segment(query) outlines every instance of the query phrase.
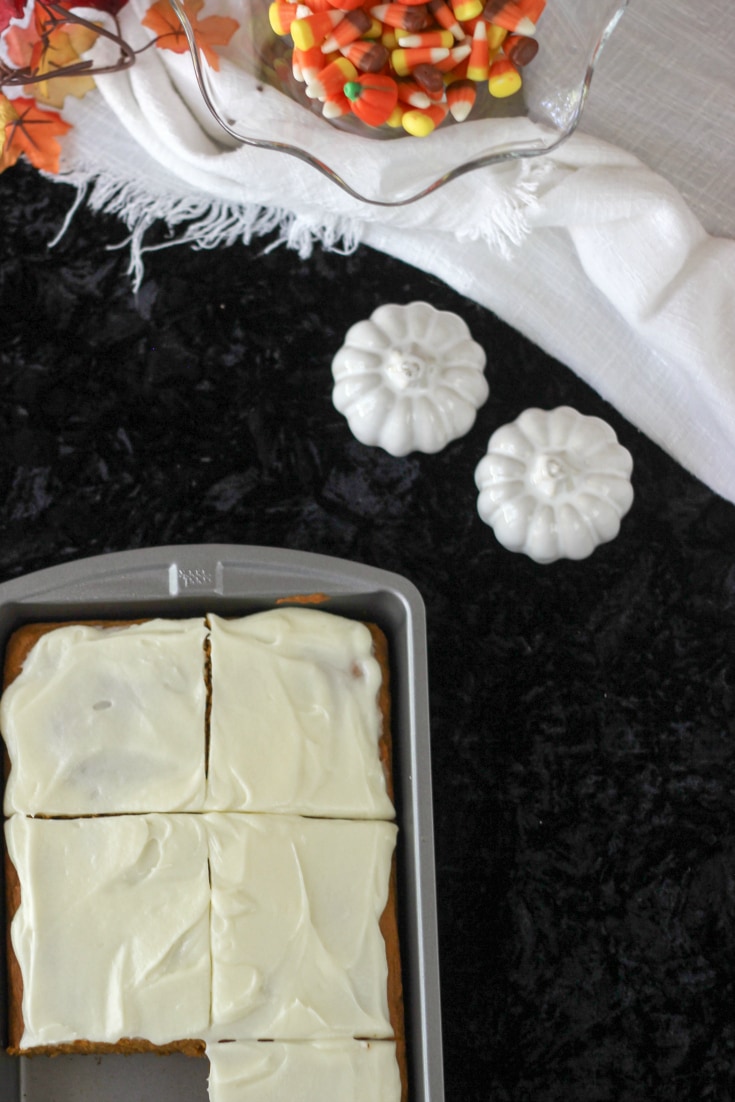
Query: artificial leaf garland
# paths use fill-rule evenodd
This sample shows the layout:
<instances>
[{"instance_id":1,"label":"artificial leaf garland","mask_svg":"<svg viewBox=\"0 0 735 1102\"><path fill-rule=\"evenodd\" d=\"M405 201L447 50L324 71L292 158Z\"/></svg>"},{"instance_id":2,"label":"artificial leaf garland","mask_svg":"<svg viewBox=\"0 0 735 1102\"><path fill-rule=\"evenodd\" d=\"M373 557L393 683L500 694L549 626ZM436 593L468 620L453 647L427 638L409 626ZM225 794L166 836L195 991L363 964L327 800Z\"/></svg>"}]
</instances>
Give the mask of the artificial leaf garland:
<instances>
[{"instance_id":1,"label":"artificial leaf garland","mask_svg":"<svg viewBox=\"0 0 735 1102\"><path fill-rule=\"evenodd\" d=\"M134 64L136 53L121 36L117 16L128 0L0 0L0 172L12 166L23 154L36 168L58 174L61 148L58 141L72 126L61 115L66 95L82 97L95 87L95 73L121 71ZM196 40L208 64L215 69L219 68L217 48L228 43L239 26L236 20L215 15L198 18L205 0L186 0L186 9L192 23ZM189 49L184 33L168 0L154 0L141 22L157 36L147 45L182 53ZM83 57L99 35L117 43L120 53L116 62L101 68ZM114 30L94 22L94 11L112 16ZM22 95L6 94L10 88L22 88ZM89 9L90 19L86 18L73 9Z\"/></svg>"},{"instance_id":2,"label":"artificial leaf garland","mask_svg":"<svg viewBox=\"0 0 735 1102\"><path fill-rule=\"evenodd\" d=\"M41 102L61 108L67 94L80 98L94 87L94 79L83 70L82 56L92 45L98 36L96 30L78 23L68 23L50 13L38 4L33 13L34 17L27 25L11 25L5 36L6 52L10 61L20 70L25 66L35 77L34 82L24 86L24 91ZM53 80L60 70L72 74Z\"/></svg>"}]
</instances>

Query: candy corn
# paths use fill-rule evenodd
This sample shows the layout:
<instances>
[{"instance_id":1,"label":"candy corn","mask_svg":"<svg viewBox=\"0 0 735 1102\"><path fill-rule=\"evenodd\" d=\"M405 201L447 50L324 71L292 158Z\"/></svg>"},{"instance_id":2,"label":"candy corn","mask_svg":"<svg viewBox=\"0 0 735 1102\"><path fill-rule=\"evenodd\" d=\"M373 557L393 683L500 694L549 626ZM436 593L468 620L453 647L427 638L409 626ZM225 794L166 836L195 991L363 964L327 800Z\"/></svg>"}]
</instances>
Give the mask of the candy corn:
<instances>
[{"instance_id":1,"label":"candy corn","mask_svg":"<svg viewBox=\"0 0 735 1102\"><path fill-rule=\"evenodd\" d=\"M313 99L325 100L343 92L345 83L355 79L358 75L355 66L346 58L341 56L326 65L319 73L307 80L306 95Z\"/></svg>"},{"instance_id":2,"label":"candy corn","mask_svg":"<svg viewBox=\"0 0 735 1102\"><path fill-rule=\"evenodd\" d=\"M429 107L432 101L425 91L417 81L413 80L399 81L397 86L399 102L411 107L422 108Z\"/></svg>"},{"instance_id":3,"label":"candy corn","mask_svg":"<svg viewBox=\"0 0 735 1102\"><path fill-rule=\"evenodd\" d=\"M443 75L439 68L434 64L423 63L414 68L412 75L414 79L429 97L431 101L443 98L445 91L445 85Z\"/></svg>"},{"instance_id":4,"label":"candy corn","mask_svg":"<svg viewBox=\"0 0 735 1102\"><path fill-rule=\"evenodd\" d=\"M494 55L504 42L509 33L506 29L491 23L487 24L488 44L491 55Z\"/></svg>"},{"instance_id":5,"label":"candy corn","mask_svg":"<svg viewBox=\"0 0 735 1102\"><path fill-rule=\"evenodd\" d=\"M509 59L502 57L495 60L490 67L488 86L491 95L497 98L505 98L512 95L520 89L522 83L522 79L518 71Z\"/></svg>"},{"instance_id":6,"label":"candy corn","mask_svg":"<svg viewBox=\"0 0 735 1102\"><path fill-rule=\"evenodd\" d=\"M371 22L370 16L360 8L348 12L334 27L331 33L321 45L322 52L329 53L357 40L370 26Z\"/></svg>"},{"instance_id":7,"label":"candy corn","mask_svg":"<svg viewBox=\"0 0 735 1102\"><path fill-rule=\"evenodd\" d=\"M546 0L520 0L519 6L522 10L525 16L529 18L536 25L546 6Z\"/></svg>"},{"instance_id":8,"label":"candy corn","mask_svg":"<svg viewBox=\"0 0 735 1102\"><path fill-rule=\"evenodd\" d=\"M462 26L457 19L453 11L444 0L428 0L427 9L440 26L451 31L456 41L461 41L465 36L465 32Z\"/></svg>"},{"instance_id":9,"label":"candy corn","mask_svg":"<svg viewBox=\"0 0 735 1102\"><path fill-rule=\"evenodd\" d=\"M479 82L488 79L489 75L490 61L487 37L487 24L482 20L478 20L474 30L467 71L467 77L471 80Z\"/></svg>"},{"instance_id":10,"label":"candy corn","mask_svg":"<svg viewBox=\"0 0 735 1102\"><path fill-rule=\"evenodd\" d=\"M418 65L435 64L444 60L450 56L449 49L445 48L427 48L405 49L400 48L393 51L390 56L391 63L394 70L399 76L406 76L414 71Z\"/></svg>"},{"instance_id":11,"label":"candy corn","mask_svg":"<svg viewBox=\"0 0 735 1102\"><path fill-rule=\"evenodd\" d=\"M426 20L426 12L423 6L413 6L396 3L388 3L375 6L370 9L370 13L383 23L396 28L401 28L411 31L419 31L424 27Z\"/></svg>"},{"instance_id":12,"label":"candy corn","mask_svg":"<svg viewBox=\"0 0 735 1102\"><path fill-rule=\"evenodd\" d=\"M283 36L288 34L291 26L297 15L297 5L286 0L273 0L268 9L269 22L271 27L277 35Z\"/></svg>"},{"instance_id":13,"label":"candy corn","mask_svg":"<svg viewBox=\"0 0 735 1102\"><path fill-rule=\"evenodd\" d=\"M524 35L533 35L535 31L535 23L527 16L519 5L512 0L488 0L482 11L483 18L511 32Z\"/></svg>"},{"instance_id":14,"label":"candy corn","mask_svg":"<svg viewBox=\"0 0 735 1102\"><path fill-rule=\"evenodd\" d=\"M326 99L323 104L322 111L323 118L332 119L340 118L349 114L351 110L351 103L342 91Z\"/></svg>"},{"instance_id":15,"label":"candy corn","mask_svg":"<svg viewBox=\"0 0 735 1102\"><path fill-rule=\"evenodd\" d=\"M468 58L471 52L471 42L465 41L450 49L448 58L435 63L438 70L443 73L448 73L454 71L457 66Z\"/></svg>"},{"instance_id":16,"label":"candy corn","mask_svg":"<svg viewBox=\"0 0 735 1102\"><path fill-rule=\"evenodd\" d=\"M452 9L457 20L461 22L472 19L480 15L483 10L483 0L450 0Z\"/></svg>"},{"instance_id":17,"label":"candy corn","mask_svg":"<svg viewBox=\"0 0 735 1102\"><path fill-rule=\"evenodd\" d=\"M453 82L447 89L446 96L449 112L457 122L462 122L468 117L476 101L476 82L465 79Z\"/></svg>"},{"instance_id":18,"label":"candy corn","mask_svg":"<svg viewBox=\"0 0 735 1102\"><path fill-rule=\"evenodd\" d=\"M401 123L406 132L416 137L425 137L445 120L447 113L447 104L433 104L425 109L409 109L403 113Z\"/></svg>"},{"instance_id":19,"label":"candy corn","mask_svg":"<svg viewBox=\"0 0 735 1102\"><path fill-rule=\"evenodd\" d=\"M336 9L331 9L327 11L319 12L293 20L290 29L290 33L296 47L303 50L309 49L316 45L320 45L331 32L336 25L344 18L344 14Z\"/></svg>"},{"instance_id":20,"label":"candy corn","mask_svg":"<svg viewBox=\"0 0 735 1102\"><path fill-rule=\"evenodd\" d=\"M411 33L398 29L396 33L396 39L401 48L411 49L416 48L451 48L454 44L454 38L449 30L439 30Z\"/></svg>"},{"instance_id":21,"label":"candy corn","mask_svg":"<svg viewBox=\"0 0 735 1102\"><path fill-rule=\"evenodd\" d=\"M522 35L508 35L504 41L502 47L505 54L516 67L522 67L530 63L536 57L539 47L537 39Z\"/></svg>"},{"instance_id":22,"label":"candy corn","mask_svg":"<svg viewBox=\"0 0 735 1102\"><path fill-rule=\"evenodd\" d=\"M382 43L362 39L352 43L341 50L344 56L354 65L357 70L364 72L377 72L382 70L389 61L389 51Z\"/></svg>"},{"instance_id":23,"label":"candy corn","mask_svg":"<svg viewBox=\"0 0 735 1102\"><path fill-rule=\"evenodd\" d=\"M309 100L320 103L324 118L333 120L351 113L367 126L400 128L415 137L425 137L448 119L452 123L466 121L476 104L478 117L484 110L477 96L510 97L522 87L521 70L535 58L540 46L533 35L547 0L384 0L269 0L267 11L273 33L293 43L289 60L277 59L279 73L283 82L300 81Z\"/></svg>"},{"instance_id":24,"label":"candy corn","mask_svg":"<svg viewBox=\"0 0 735 1102\"><path fill-rule=\"evenodd\" d=\"M316 75L327 62L318 45L307 50L302 50L295 46L292 52L292 69L294 78L300 82L306 82L312 75Z\"/></svg>"}]
</instances>

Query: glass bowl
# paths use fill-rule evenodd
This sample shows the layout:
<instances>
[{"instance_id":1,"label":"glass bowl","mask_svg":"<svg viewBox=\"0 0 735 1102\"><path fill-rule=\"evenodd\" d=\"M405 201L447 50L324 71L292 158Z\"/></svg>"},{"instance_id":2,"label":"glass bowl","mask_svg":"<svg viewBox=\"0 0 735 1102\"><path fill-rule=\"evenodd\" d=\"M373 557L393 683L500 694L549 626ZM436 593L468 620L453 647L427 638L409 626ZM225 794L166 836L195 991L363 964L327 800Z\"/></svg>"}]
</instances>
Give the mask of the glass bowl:
<instances>
[{"instance_id":1,"label":"glass bowl","mask_svg":"<svg viewBox=\"0 0 735 1102\"><path fill-rule=\"evenodd\" d=\"M366 125L351 113L331 120L323 115L323 103L307 94L305 82L293 78L291 36L275 34L269 19L270 0L239 0L232 12L240 26L227 45L219 50L219 69L212 68L201 51L183 0L170 0L187 38L196 80L205 104L220 129L223 145L249 144L302 159L356 199L384 206L398 206L418 200L463 174L516 159L541 156L557 148L578 127L599 54L621 18L629 0L549 0L533 34L540 48L532 61L521 69L522 87L512 95L497 99L487 92L487 81L476 83L477 99L468 119L458 123L450 116L426 137L415 137L400 127Z\"/></svg>"}]
</instances>

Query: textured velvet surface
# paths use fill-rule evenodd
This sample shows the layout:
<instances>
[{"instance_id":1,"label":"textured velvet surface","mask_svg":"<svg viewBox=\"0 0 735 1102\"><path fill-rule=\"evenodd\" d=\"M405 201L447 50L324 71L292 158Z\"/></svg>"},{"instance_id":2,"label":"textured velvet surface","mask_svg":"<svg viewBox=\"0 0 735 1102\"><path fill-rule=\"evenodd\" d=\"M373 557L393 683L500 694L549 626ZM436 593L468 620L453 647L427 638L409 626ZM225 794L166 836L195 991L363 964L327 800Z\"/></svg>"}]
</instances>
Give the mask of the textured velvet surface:
<instances>
[{"instance_id":1,"label":"textured velvet surface","mask_svg":"<svg viewBox=\"0 0 735 1102\"><path fill-rule=\"evenodd\" d=\"M168 543L229 542L280 546L334 554L399 572L417 584L427 605L447 1102L681 1102L735 1098L735 674L733 660L735 510L704 488L564 368L507 326L433 279L364 248L348 258L316 251L310 261L264 244L201 253L178 247L148 254L140 293L129 288L121 224L80 211L57 247L47 248L74 196L20 166L0 177L0 258L1 580L86 555ZM633 455L635 502L618 538L582 562L541 566L501 548L477 515L473 473L493 430L529 407L561 404L606 418ZM358 443L331 403L330 362L347 328L384 302L419 300L459 313L487 352L491 395L470 433L438 454L398 459Z\"/></svg>"}]
</instances>

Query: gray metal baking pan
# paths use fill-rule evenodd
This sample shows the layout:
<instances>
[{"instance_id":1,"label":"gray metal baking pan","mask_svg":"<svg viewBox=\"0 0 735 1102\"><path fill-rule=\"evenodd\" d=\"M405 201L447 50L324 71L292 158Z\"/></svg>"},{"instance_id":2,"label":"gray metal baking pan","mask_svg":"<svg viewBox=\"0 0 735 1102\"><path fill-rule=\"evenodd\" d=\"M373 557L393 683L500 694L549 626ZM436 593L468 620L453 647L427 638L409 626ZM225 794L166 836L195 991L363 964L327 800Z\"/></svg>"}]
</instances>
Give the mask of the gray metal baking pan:
<instances>
[{"instance_id":1,"label":"gray metal baking pan","mask_svg":"<svg viewBox=\"0 0 735 1102\"><path fill-rule=\"evenodd\" d=\"M352 618L375 621L386 633L390 647L394 757L399 835L399 905L411 1102L444 1102L433 836L425 613L417 588L401 576L336 558L275 548L214 544L173 546L111 554L60 565L0 585L0 646L4 649L9 635L21 624L36 621L195 615L209 611L232 616L268 608L284 597L320 593L328 598L320 607ZM181 1056L75 1056L20 1058L7 1056L4 1043L0 1061L0 1102L169 1102L206 1102L207 1061ZM7 1006L3 998L0 1026L6 1044ZM2 954L0 983L5 991L5 958Z\"/></svg>"}]
</instances>

